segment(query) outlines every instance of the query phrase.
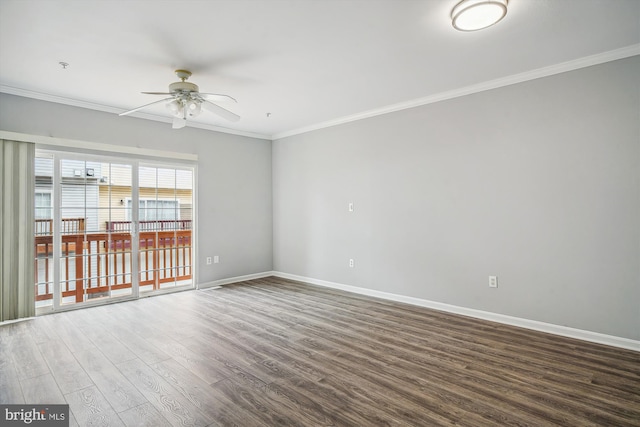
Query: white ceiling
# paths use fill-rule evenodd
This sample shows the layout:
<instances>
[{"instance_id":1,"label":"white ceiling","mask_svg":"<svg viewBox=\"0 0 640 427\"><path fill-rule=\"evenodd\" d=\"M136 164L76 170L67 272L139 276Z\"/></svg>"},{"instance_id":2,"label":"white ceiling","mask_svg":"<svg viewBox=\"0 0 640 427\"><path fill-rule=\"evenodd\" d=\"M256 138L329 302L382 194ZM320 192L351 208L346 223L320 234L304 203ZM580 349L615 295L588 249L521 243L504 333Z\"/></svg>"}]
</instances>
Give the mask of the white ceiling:
<instances>
[{"instance_id":1,"label":"white ceiling","mask_svg":"<svg viewBox=\"0 0 640 427\"><path fill-rule=\"evenodd\" d=\"M238 104L220 104L243 117L236 123L229 123L205 111L191 125L212 129L224 128L231 132L272 138L429 101L482 86L486 82L509 82L508 77L541 69L564 70L556 65L570 61L570 68L640 53L640 0L510 0L507 16L500 23L483 31L464 33L452 29L449 13L458 0L290 0L140 1L0 0L0 91L118 113L159 99L140 91L166 91L169 83L178 80L172 71L180 67L194 72L190 80L199 85L201 92L226 93L238 99ZM146 110L138 116L170 121L163 106ZM70 63L66 70L60 66L59 61ZM596 59L576 61L596 54Z\"/></svg>"}]
</instances>

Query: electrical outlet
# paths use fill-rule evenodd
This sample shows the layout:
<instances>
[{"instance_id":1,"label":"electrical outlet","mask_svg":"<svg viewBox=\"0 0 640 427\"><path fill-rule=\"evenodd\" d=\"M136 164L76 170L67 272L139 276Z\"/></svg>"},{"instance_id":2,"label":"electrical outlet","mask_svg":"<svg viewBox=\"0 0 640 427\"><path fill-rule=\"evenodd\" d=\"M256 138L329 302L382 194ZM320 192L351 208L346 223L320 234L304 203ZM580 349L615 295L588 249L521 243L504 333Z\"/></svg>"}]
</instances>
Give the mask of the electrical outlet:
<instances>
[{"instance_id":1,"label":"electrical outlet","mask_svg":"<svg viewBox=\"0 0 640 427\"><path fill-rule=\"evenodd\" d=\"M349 259L349 267L353 268L354 266L354 259Z\"/></svg>"},{"instance_id":2,"label":"electrical outlet","mask_svg":"<svg viewBox=\"0 0 640 427\"><path fill-rule=\"evenodd\" d=\"M213 262L217 264L218 262L219 264L219 256L214 256Z\"/></svg>"},{"instance_id":3,"label":"electrical outlet","mask_svg":"<svg viewBox=\"0 0 640 427\"><path fill-rule=\"evenodd\" d=\"M497 288L498 287L497 276L489 276L489 287L493 288Z\"/></svg>"},{"instance_id":4,"label":"electrical outlet","mask_svg":"<svg viewBox=\"0 0 640 427\"><path fill-rule=\"evenodd\" d=\"M212 263L212 257L207 257L206 259L206 263L207 265L211 265Z\"/></svg>"}]
</instances>

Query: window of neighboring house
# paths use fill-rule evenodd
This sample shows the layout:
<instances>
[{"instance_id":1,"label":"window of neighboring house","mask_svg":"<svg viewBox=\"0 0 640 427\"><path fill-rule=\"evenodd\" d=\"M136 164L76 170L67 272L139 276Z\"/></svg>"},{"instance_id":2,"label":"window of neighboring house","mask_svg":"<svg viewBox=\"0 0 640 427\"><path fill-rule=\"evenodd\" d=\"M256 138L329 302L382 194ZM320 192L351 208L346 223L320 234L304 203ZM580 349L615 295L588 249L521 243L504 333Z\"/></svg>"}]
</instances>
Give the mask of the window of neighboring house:
<instances>
[{"instance_id":1,"label":"window of neighboring house","mask_svg":"<svg viewBox=\"0 0 640 427\"><path fill-rule=\"evenodd\" d=\"M52 219L52 211L53 207L52 200L52 194L50 190L46 190L36 189L35 194L35 219Z\"/></svg>"},{"instance_id":2,"label":"window of neighboring house","mask_svg":"<svg viewBox=\"0 0 640 427\"><path fill-rule=\"evenodd\" d=\"M180 220L179 200L167 200L145 199L141 198L139 201L139 221L172 220ZM132 201L131 199L127 199L127 220L131 221L131 213Z\"/></svg>"}]
</instances>

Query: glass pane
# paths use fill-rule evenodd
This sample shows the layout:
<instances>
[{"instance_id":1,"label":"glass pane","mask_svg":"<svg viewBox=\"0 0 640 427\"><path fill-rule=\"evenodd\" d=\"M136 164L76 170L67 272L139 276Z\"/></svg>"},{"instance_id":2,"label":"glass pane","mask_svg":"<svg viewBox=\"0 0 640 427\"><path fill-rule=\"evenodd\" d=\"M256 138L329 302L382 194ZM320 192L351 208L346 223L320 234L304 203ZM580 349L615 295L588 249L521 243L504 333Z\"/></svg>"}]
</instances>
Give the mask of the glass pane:
<instances>
[{"instance_id":1,"label":"glass pane","mask_svg":"<svg viewBox=\"0 0 640 427\"><path fill-rule=\"evenodd\" d=\"M193 213L191 208L181 208L179 212L179 216L180 218L178 222L178 229L183 230L191 230L192 226L192 219Z\"/></svg>"},{"instance_id":2,"label":"glass pane","mask_svg":"<svg viewBox=\"0 0 640 427\"><path fill-rule=\"evenodd\" d=\"M142 189L150 189L155 190L157 187L157 169L153 167L139 166L139 187L142 191Z\"/></svg>"},{"instance_id":3,"label":"glass pane","mask_svg":"<svg viewBox=\"0 0 640 427\"><path fill-rule=\"evenodd\" d=\"M81 160L75 160L63 159L60 163L60 171L62 180L68 179L79 180L83 180L86 176L86 162Z\"/></svg>"},{"instance_id":4,"label":"glass pane","mask_svg":"<svg viewBox=\"0 0 640 427\"><path fill-rule=\"evenodd\" d=\"M129 195L132 184L132 166L128 165L111 164L109 171L109 183L112 187L116 187L129 188Z\"/></svg>"},{"instance_id":5,"label":"glass pane","mask_svg":"<svg viewBox=\"0 0 640 427\"><path fill-rule=\"evenodd\" d=\"M132 254L130 250L130 241L125 242L119 241L121 242L114 242L113 251L108 254L107 259L107 273L111 278L110 280L113 285L124 285L131 286L131 264Z\"/></svg>"},{"instance_id":6,"label":"glass pane","mask_svg":"<svg viewBox=\"0 0 640 427\"><path fill-rule=\"evenodd\" d=\"M140 259L141 265L141 293L186 284L191 284L191 234L193 211L193 171L168 168L158 168L157 173L157 188L154 195L150 188L145 195L141 192L140 198L146 201L146 219L153 219L157 221L153 245L148 244Z\"/></svg>"},{"instance_id":7,"label":"glass pane","mask_svg":"<svg viewBox=\"0 0 640 427\"><path fill-rule=\"evenodd\" d=\"M36 303L36 307L40 307L52 305L53 295L53 250L52 237L48 236L36 237L35 264L35 280L36 288L35 293Z\"/></svg>"},{"instance_id":8,"label":"glass pane","mask_svg":"<svg viewBox=\"0 0 640 427\"><path fill-rule=\"evenodd\" d=\"M157 188L162 189L170 190L172 192L176 189L176 178L175 169L167 169L159 168L157 171Z\"/></svg>"},{"instance_id":9,"label":"glass pane","mask_svg":"<svg viewBox=\"0 0 640 427\"><path fill-rule=\"evenodd\" d=\"M51 208L41 207L36 207L35 210L35 219L38 220L44 220L41 222L47 222L53 217ZM38 228L37 226L36 229Z\"/></svg>"},{"instance_id":10,"label":"glass pane","mask_svg":"<svg viewBox=\"0 0 640 427\"><path fill-rule=\"evenodd\" d=\"M36 215L34 232L36 236L52 235L53 231L53 219L46 219L38 218L37 214L38 210L36 208Z\"/></svg>"},{"instance_id":11,"label":"glass pane","mask_svg":"<svg viewBox=\"0 0 640 427\"><path fill-rule=\"evenodd\" d=\"M155 236L152 238L141 238L140 247L141 250L139 256L139 289L141 293L153 291L157 285L157 272L155 269L157 262L157 251L153 250L155 243Z\"/></svg>"},{"instance_id":12,"label":"glass pane","mask_svg":"<svg viewBox=\"0 0 640 427\"><path fill-rule=\"evenodd\" d=\"M68 182L61 184L61 207L70 207L83 208L85 205L86 196L85 191L85 186L84 181L81 181L72 183Z\"/></svg>"},{"instance_id":13,"label":"glass pane","mask_svg":"<svg viewBox=\"0 0 640 427\"><path fill-rule=\"evenodd\" d=\"M159 208L157 211L157 217L159 220L168 221L172 221L176 219L177 219L177 212L175 208L171 207L167 208Z\"/></svg>"},{"instance_id":14,"label":"glass pane","mask_svg":"<svg viewBox=\"0 0 640 427\"><path fill-rule=\"evenodd\" d=\"M131 228L131 222L132 214L131 209L123 208L112 208L110 211L110 219L106 225L107 231L112 232L130 232Z\"/></svg>"},{"instance_id":15,"label":"glass pane","mask_svg":"<svg viewBox=\"0 0 640 427\"><path fill-rule=\"evenodd\" d=\"M146 208L144 209L140 209L139 213L139 217L141 221L155 221L157 217L156 209L154 208Z\"/></svg>"},{"instance_id":16,"label":"glass pane","mask_svg":"<svg viewBox=\"0 0 640 427\"><path fill-rule=\"evenodd\" d=\"M35 163L34 161L35 170L36 184L40 184L43 180L50 183L52 179L53 175L53 169L54 162L52 157L36 153Z\"/></svg>"},{"instance_id":17,"label":"glass pane","mask_svg":"<svg viewBox=\"0 0 640 427\"><path fill-rule=\"evenodd\" d=\"M193 174L191 170L176 170L176 189L181 189L192 190L193 186Z\"/></svg>"},{"instance_id":18,"label":"glass pane","mask_svg":"<svg viewBox=\"0 0 640 427\"><path fill-rule=\"evenodd\" d=\"M108 242L105 242L105 251L112 253L131 252L131 234L124 232L122 233L110 233Z\"/></svg>"},{"instance_id":19,"label":"glass pane","mask_svg":"<svg viewBox=\"0 0 640 427\"><path fill-rule=\"evenodd\" d=\"M53 215L52 209L53 207L52 190L52 186L51 182L44 182L38 183L37 181L35 192L35 220L52 219ZM36 233L38 233L38 225L36 225Z\"/></svg>"},{"instance_id":20,"label":"glass pane","mask_svg":"<svg viewBox=\"0 0 640 427\"><path fill-rule=\"evenodd\" d=\"M127 165L111 165L111 174L109 178L109 195L103 196L103 201L108 201L110 208L118 208L131 207L132 193L132 179L131 175L132 173L131 166Z\"/></svg>"},{"instance_id":21,"label":"glass pane","mask_svg":"<svg viewBox=\"0 0 640 427\"><path fill-rule=\"evenodd\" d=\"M88 233L104 233L107 231L107 227L110 217L111 213L109 208L99 208L97 209L86 209L85 214L85 231Z\"/></svg>"},{"instance_id":22,"label":"glass pane","mask_svg":"<svg viewBox=\"0 0 640 427\"><path fill-rule=\"evenodd\" d=\"M62 235L74 235L83 234L86 228L85 208L61 208L61 220L60 229Z\"/></svg>"},{"instance_id":23,"label":"glass pane","mask_svg":"<svg viewBox=\"0 0 640 427\"><path fill-rule=\"evenodd\" d=\"M60 260L60 275L61 281L69 281L74 280L77 278L82 278L82 265L80 261L76 256L75 251L63 251L63 256ZM63 250L68 245L63 244Z\"/></svg>"},{"instance_id":24,"label":"glass pane","mask_svg":"<svg viewBox=\"0 0 640 427\"><path fill-rule=\"evenodd\" d=\"M76 302L78 298L80 301L84 301L84 295L83 291L79 298L76 293L76 285L81 291L84 287L83 281L79 281L78 283L74 280L72 281L61 281L60 285L61 303L63 305L71 304Z\"/></svg>"}]
</instances>

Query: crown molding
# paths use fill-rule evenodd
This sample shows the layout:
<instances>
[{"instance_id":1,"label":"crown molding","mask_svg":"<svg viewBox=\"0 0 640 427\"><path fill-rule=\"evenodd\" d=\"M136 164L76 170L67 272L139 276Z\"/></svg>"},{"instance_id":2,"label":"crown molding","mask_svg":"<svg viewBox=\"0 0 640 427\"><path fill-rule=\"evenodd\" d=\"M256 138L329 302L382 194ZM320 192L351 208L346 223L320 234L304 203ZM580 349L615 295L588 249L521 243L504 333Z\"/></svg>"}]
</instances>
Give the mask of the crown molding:
<instances>
[{"instance_id":1,"label":"crown molding","mask_svg":"<svg viewBox=\"0 0 640 427\"><path fill-rule=\"evenodd\" d=\"M5 85L0 85L0 93L2 93L51 102L88 109L115 114L120 114L123 109L96 103L43 93ZM198 128L218 132L260 139L271 140L271 136L263 134L232 129L190 121L187 121L187 127ZM126 116L167 123L172 123L172 118L141 112L136 112Z\"/></svg>"},{"instance_id":2,"label":"crown molding","mask_svg":"<svg viewBox=\"0 0 640 427\"><path fill-rule=\"evenodd\" d=\"M363 112L327 121L301 128L275 134L270 137L274 140L322 129L381 115L456 98L493 89L537 79L625 58L640 55L640 43L629 46L545 67L476 84L448 91Z\"/></svg>"},{"instance_id":3,"label":"crown molding","mask_svg":"<svg viewBox=\"0 0 640 427\"><path fill-rule=\"evenodd\" d=\"M268 140L275 140L360 120L416 107L435 103L468 95L550 76L630 57L640 55L640 43L625 47L545 67L488 81L403 102L342 117L300 128L277 133L270 135L232 129L195 122L187 122L187 126L218 132ZM0 84L0 93L4 93L105 112L119 114L123 109L110 106L22 89ZM137 112L128 116L166 123L172 123L171 118L141 112Z\"/></svg>"}]
</instances>

